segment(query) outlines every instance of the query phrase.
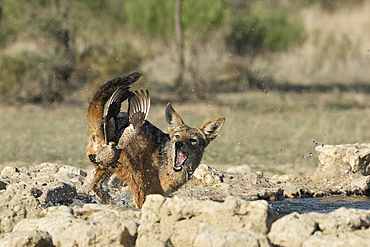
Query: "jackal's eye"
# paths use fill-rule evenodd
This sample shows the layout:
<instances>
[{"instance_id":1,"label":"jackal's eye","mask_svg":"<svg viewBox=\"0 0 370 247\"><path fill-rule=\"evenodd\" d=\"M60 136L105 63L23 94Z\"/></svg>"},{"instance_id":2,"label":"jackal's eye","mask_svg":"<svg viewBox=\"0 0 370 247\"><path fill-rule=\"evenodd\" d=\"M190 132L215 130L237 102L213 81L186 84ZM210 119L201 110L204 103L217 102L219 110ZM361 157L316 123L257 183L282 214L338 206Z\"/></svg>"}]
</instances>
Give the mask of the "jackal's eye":
<instances>
[{"instance_id":1,"label":"jackal's eye","mask_svg":"<svg viewBox=\"0 0 370 247\"><path fill-rule=\"evenodd\" d=\"M197 143L197 140L193 138L190 138L189 140L192 145L193 143L193 145Z\"/></svg>"}]
</instances>

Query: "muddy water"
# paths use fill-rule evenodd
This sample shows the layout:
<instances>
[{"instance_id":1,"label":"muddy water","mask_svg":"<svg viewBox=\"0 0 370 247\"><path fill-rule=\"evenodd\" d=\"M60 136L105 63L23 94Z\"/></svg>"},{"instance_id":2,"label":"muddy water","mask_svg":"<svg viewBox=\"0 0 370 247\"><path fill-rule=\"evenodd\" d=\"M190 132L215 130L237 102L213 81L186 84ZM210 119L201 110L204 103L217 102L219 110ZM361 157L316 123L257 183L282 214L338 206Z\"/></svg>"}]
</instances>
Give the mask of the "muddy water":
<instances>
[{"instance_id":1,"label":"muddy water","mask_svg":"<svg viewBox=\"0 0 370 247\"><path fill-rule=\"evenodd\" d=\"M286 199L282 201L273 201L269 202L270 208L276 213L281 216L294 212L303 213L315 212L320 213L328 213L333 211L341 207L370 210L370 197L353 197L331 196L333 197L321 198L314 198L292 199Z\"/></svg>"}]
</instances>

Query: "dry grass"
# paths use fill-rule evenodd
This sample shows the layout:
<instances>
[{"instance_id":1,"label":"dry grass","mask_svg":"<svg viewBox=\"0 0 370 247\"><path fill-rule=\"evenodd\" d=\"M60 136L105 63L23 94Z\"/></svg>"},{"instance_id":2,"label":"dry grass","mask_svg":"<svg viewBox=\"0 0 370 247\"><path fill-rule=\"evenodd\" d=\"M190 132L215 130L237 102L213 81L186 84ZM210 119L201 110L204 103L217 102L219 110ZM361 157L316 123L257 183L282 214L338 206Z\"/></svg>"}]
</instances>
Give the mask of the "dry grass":
<instances>
[{"instance_id":1,"label":"dry grass","mask_svg":"<svg viewBox=\"0 0 370 247\"><path fill-rule=\"evenodd\" d=\"M304 167L316 167L318 162L313 142L320 144L337 144L363 142L369 142L370 136L368 129L368 123L370 119L370 104L369 95L364 94L342 93L338 91L326 94L304 93L266 93L260 92L233 94L224 94L214 95L211 101L204 102L188 103L184 104L174 103L174 107L188 125L193 126L199 126L206 121L219 116L226 116L226 122L217 139L210 144L204 155L203 162L208 164L225 165L249 164L262 170L277 173L286 173L285 167L300 169ZM84 152L86 140L87 123L85 114L87 106L59 105L45 108L40 106L24 105L26 106L0 106L0 164L30 165L45 162L55 162L80 166L88 165ZM165 104L153 105L148 118L154 124L166 131L166 124L164 116Z\"/></svg>"},{"instance_id":2,"label":"dry grass","mask_svg":"<svg viewBox=\"0 0 370 247\"><path fill-rule=\"evenodd\" d=\"M6 106L2 105L0 109L0 127L1 131L0 138L0 163L11 163L15 162L19 165L28 165L37 164L41 162L60 162L66 164L79 165L79 166L87 164L84 159L84 145L86 137L87 125L85 109L81 107L61 105L46 108L38 105Z\"/></svg>"},{"instance_id":3,"label":"dry grass","mask_svg":"<svg viewBox=\"0 0 370 247\"><path fill-rule=\"evenodd\" d=\"M333 12L323 10L317 6L301 10L304 17L308 37L304 44L300 47L294 48L282 53L273 55L272 63L265 64L265 68L273 75L274 79L278 80L308 84L313 83L329 83L337 82L350 84L356 82L368 82L370 79L370 72L368 68L370 61L370 1L363 1L362 4L352 6L348 5L337 9ZM259 61L263 64L263 58Z\"/></svg>"}]
</instances>

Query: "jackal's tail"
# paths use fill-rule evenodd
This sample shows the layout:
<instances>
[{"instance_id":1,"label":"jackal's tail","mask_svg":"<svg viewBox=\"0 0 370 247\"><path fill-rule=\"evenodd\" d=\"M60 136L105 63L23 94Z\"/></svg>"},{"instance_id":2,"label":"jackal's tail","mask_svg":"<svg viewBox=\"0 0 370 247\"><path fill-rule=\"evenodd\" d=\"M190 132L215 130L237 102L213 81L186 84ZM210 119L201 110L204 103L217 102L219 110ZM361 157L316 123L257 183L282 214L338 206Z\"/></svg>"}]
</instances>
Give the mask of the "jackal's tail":
<instances>
[{"instance_id":1,"label":"jackal's tail","mask_svg":"<svg viewBox=\"0 0 370 247\"><path fill-rule=\"evenodd\" d=\"M114 113L109 113L114 115L118 111L119 113L120 104L129 97L134 94L130 91L129 92L130 85L136 81L140 78L141 74L137 72L135 72L127 76L119 77L109 81L100 87L95 94L89 106L87 115L88 119L89 126L88 133L88 139L86 149L86 155L98 152L104 143L106 142L102 124L104 113L104 109L107 102L118 88L123 88L119 90L122 90L126 92L119 98L113 99L115 101L111 102L111 103L116 105Z\"/></svg>"}]
</instances>

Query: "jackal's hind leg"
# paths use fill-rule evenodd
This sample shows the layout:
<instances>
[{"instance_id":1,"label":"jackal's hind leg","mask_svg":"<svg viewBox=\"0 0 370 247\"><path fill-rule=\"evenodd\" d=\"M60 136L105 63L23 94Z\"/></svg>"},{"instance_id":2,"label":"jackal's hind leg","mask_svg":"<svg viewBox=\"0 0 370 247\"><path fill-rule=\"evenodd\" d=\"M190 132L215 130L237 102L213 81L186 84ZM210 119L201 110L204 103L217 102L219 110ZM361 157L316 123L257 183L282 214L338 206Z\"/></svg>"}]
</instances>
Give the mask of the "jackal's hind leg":
<instances>
[{"instance_id":1,"label":"jackal's hind leg","mask_svg":"<svg viewBox=\"0 0 370 247\"><path fill-rule=\"evenodd\" d=\"M104 192L103 185L104 181L110 177L113 173L110 169L105 168L101 168L101 166L95 165L95 176L90 186L91 188L95 193L101 200L103 204L109 204L110 202L110 198L109 194L105 191Z\"/></svg>"}]
</instances>

